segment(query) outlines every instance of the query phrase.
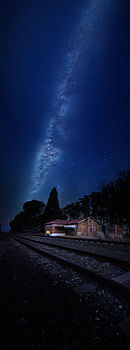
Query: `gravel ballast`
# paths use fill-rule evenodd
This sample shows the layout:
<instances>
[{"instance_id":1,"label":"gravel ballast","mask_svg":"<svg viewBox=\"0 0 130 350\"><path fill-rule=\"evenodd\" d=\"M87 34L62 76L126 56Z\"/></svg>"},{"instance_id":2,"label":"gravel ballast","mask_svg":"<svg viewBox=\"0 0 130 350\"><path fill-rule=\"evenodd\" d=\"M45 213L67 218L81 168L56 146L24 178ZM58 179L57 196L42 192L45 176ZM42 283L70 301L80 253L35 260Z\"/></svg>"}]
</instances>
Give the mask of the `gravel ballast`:
<instances>
[{"instance_id":1,"label":"gravel ballast","mask_svg":"<svg viewBox=\"0 0 130 350\"><path fill-rule=\"evenodd\" d=\"M39 255L31 251L17 242L10 239L5 235L1 235L0 240L0 316L2 325L1 330L0 349L4 350L17 349L21 350L26 349L52 349L56 350L83 349L92 349L92 346L96 348L105 349L115 348L118 349L128 349L130 344L129 335L120 325L129 315L129 310L128 305L113 296L104 289L100 290L90 286L90 291L86 293L82 293L84 286L78 275L74 272L59 267L57 263L53 262L46 258L37 256ZM76 288L80 290L79 294L76 293ZM86 281L86 288L90 282Z\"/></svg>"}]
</instances>

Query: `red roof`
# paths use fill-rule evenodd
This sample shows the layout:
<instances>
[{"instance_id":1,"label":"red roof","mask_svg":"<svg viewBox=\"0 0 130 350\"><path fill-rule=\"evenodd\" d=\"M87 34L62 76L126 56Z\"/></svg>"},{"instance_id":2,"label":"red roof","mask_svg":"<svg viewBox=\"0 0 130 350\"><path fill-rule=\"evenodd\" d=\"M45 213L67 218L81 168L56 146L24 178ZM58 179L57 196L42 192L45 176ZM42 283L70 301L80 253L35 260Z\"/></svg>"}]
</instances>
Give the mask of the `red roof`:
<instances>
[{"instance_id":1,"label":"red roof","mask_svg":"<svg viewBox=\"0 0 130 350\"><path fill-rule=\"evenodd\" d=\"M44 225L47 225L50 224L48 225L52 224L67 225L68 223L68 225L72 224L76 224L86 219L84 218L80 218L78 219L73 220L67 221L69 220L64 220L56 219L56 220L45 223Z\"/></svg>"},{"instance_id":2,"label":"red roof","mask_svg":"<svg viewBox=\"0 0 130 350\"><path fill-rule=\"evenodd\" d=\"M55 220L45 223L45 225L50 224L63 224L63 225L69 222L65 220L55 219L57 220Z\"/></svg>"}]
</instances>

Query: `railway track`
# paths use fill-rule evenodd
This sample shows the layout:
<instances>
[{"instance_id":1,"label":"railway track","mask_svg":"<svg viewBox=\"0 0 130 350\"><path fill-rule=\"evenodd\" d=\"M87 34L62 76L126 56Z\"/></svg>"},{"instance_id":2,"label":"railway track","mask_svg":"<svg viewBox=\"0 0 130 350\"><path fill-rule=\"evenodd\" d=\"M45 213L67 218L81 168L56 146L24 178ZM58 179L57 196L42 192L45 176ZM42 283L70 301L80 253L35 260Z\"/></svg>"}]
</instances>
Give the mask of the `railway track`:
<instances>
[{"instance_id":1,"label":"railway track","mask_svg":"<svg viewBox=\"0 0 130 350\"><path fill-rule=\"evenodd\" d=\"M92 256L88 255L85 251L76 250L71 247L65 247L54 244L44 243L35 239L31 239L23 237L17 237L13 235L11 237L28 248L45 257L50 259L51 262L54 261L64 267L62 268L70 269L77 273L85 279L89 279L93 283L95 284L96 288L105 288L120 297L122 297L129 302L130 290L130 282L129 284L130 276L130 271L128 271L128 266L124 265L119 260L111 261L106 257L100 257L96 254Z\"/></svg>"},{"instance_id":2,"label":"railway track","mask_svg":"<svg viewBox=\"0 0 130 350\"><path fill-rule=\"evenodd\" d=\"M33 237L18 236L20 237L30 241L39 243L41 244L59 248L63 248L68 251L73 251L79 254L91 256L94 258L98 258L102 260L103 262L106 258L112 263L113 263L121 265L128 270L129 268L130 270L130 249L128 246L128 252L125 246L123 251L122 253L122 247L119 248L115 250L115 247L105 246L100 245L95 242L95 246L88 243L82 242L79 246L79 243L74 241L64 241L60 239L55 240L55 238L45 237L47 238L39 237Z\"/></svg>"},{"instance_id":3,"label":"railway track","mask_svg":"<svg viewBox=\"0 0 130 350\"><path fill-rule=\"evenodd\" d=\"M70 240L72 241L73 240L86 242L99 243L103 244L104 243L110 245L110 244L120 246L130 246L130 241L113 240L101 239L96 238L76 237L75 238L68 236L63 236L65 237L61 237L61 239ZM57 239L58 239L58 237L54 237Z\"/></svg>"}]
</instances>

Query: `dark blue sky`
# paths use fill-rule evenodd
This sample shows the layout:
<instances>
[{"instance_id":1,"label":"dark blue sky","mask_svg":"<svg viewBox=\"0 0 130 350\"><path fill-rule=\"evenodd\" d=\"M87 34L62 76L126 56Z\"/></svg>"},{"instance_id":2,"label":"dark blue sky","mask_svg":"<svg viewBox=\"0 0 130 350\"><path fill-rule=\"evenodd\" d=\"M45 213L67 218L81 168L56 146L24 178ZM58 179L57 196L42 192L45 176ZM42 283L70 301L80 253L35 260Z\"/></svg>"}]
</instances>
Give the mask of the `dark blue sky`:
<instances>
[{"instance_id":1,"label":"dark blue sky","mask_svg":"<svg viewBox=\"0 0 130 350\"><path fill-rule=\"evenodd\" d=\"M130 126L129 120L130 104L129 92L130 80L130 46L129 1L114 0L54 0L43 1L39 0L14 1L7 0L3 2L2 45L2 59L3 77L2 100L1 155L1 219L5 224L13 218L22 208L23 203L34 198L46 202L51 188L57 186L61 206L77 199L83 195L95 191L102 180L109 181L118 176L119 170L128 168L130 157L130 142L129 138Z\"/></svg>"}]
</instances>

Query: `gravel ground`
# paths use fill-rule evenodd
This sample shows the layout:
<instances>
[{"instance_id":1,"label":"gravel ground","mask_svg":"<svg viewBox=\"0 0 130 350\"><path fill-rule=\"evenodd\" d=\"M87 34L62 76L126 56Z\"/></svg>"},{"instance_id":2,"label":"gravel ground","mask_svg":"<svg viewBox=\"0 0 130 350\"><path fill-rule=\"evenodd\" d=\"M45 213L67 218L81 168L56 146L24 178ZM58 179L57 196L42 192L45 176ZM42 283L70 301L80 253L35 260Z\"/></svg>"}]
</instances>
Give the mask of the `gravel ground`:
<instances>
[{"instance_id":1,"label":"gravel ground","mask_svg":"<svg viewBox=\"0 0 130 350\"><path fill-rule=\"evenodd\" d=\"M90 269L96 271L96 272L111 278L113 278L125 273L125 269L124 269L106 261L104 262L100 262L102 261L97 258L94 258L86 255L86 256L81 255L74 252L67 251L61 248L60 249L55 247L54 248L50 246L37 243L37 247L42 250L49 253L65 259L65 260L69 260L69 261L77 264L78 263L81 267ZM36 244L32 242L29 243L33 246L36 246ZM26 240L25 243L27 242Z\"/></svg>"},{"instance_id":2,"label":"gravel ground","mask_svg":"<svg viewBox=\"0 0 130 350\"><path fill-rule=\"evenodd\" d=\"M53 262L46 258L41 257L18 243L11 240L1 234L0 241L0 316L2 325L1 329L0 350L6 350L41 349L53 350L90 349L95 348L106 349L115 348L120 350L129 348L130 342L128 334L120 328L120 322L128 317L129 313L128 305L113 296L104 289L100 290L94 286L90 292L86 294L75 293L76 288L87 286L91 281L83 282L77 274L71 271L61 268L57 263Z\"/></svg>"},{"instance_id":3,"label":"gravel ground","mask_svg":"<svg viewBox=\"0 0 130 350\"><path fill-rule=\"evenodd\" d=\"M29 243L32 247L36 247L46 253L52 254L54 256L58 257L75 264L80 266L80 267L88 269L88 270L96 272L101 275L107 277L111 279L124 275L127 270L112 263L105 261L105 257L103 262L101 259L91 257L86 255L86 256L81 255L76 253L76 252L67 251L63 248L59 247L60 248L50 246L45 244L37 243L30 241ZM127 289L130 289L130 281L128 278L128 280L122 283L122 284L126 286ZM28 243L27 239L26 241L25 239L25 243ZM22 241L24 242L23 238Z\"/></svg>"},{"instance_id":4,"label":"gravel ground","mask_svg":"<svg viewBox=\"0 0 130 350\"><path fill-rule=\"evenodd\" d=\"M94 253L102 254L107 256L114 257L120 260L121 259L125 261L130 263L130 246L125 246L121 245L117 246L113 244L115 243L101 243L94 241L95 242L83 241L79 241L71 239L57 238L47 237L34 236L28 235L30 236L24 235L20 236L30 239L29 238L34 240L38 240L42 242L45 242L60 245L67 247L67 246L72 247L77 249L81 249L84 251Z\"/></svg>"}]
</instances>

